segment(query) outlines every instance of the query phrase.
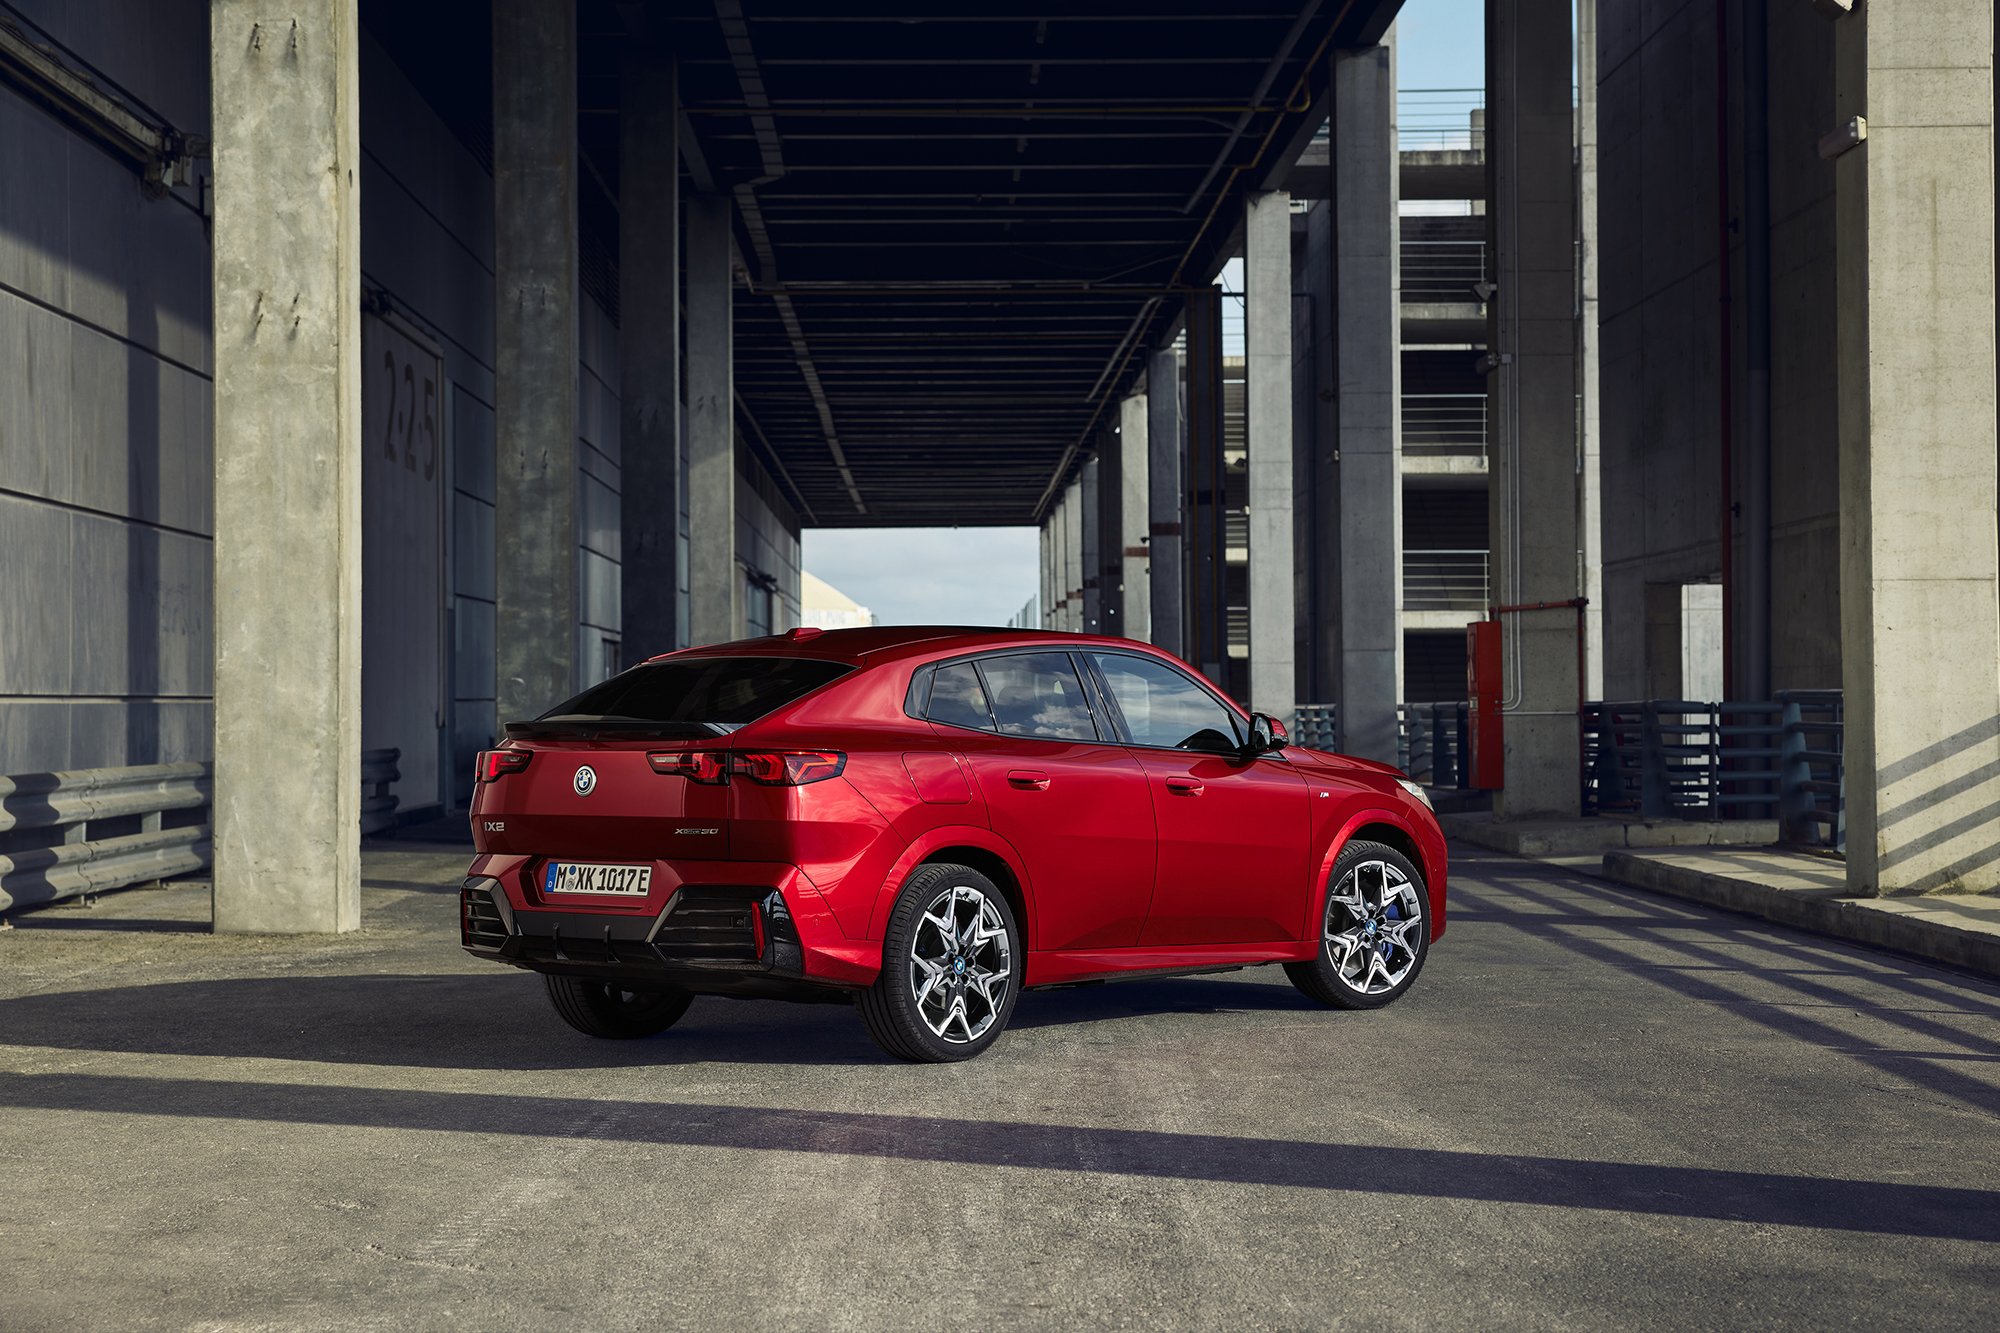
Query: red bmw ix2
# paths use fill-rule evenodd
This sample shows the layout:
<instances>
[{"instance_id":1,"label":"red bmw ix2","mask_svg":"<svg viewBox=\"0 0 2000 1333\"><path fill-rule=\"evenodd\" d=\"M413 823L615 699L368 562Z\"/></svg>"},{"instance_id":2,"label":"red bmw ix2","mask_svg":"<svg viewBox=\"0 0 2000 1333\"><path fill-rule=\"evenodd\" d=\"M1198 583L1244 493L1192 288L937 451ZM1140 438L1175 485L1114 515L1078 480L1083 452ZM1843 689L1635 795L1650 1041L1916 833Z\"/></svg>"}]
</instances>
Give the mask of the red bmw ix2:
<instances>
[{"instance_id":1,"label":"red bmw ix2","mask_svg":"<svg viewBox=\"0 0 2000 1333\"><path fill-rule=\"evenodd\" d=\"M897 1058L943 1062L977 1055L1002 1033L1021 989L1280 962L1300 991L1332 1007L1379 1008L1410 988L1445 923L1446 844L1420 788L1383 764L1291 747L1275 719L1240 711L1176 658L1133 640L1032 631L873 628L783 635L676 652L639 664L531 721L508 723L503 744L480 755L471 818L477 852L461 894L462 942L470 954L542 973L553 1006L572 1026L597 1037L645 1037L675 1023L698 993L855 1002L874 1040Z\"/></svg>"}]
</instances>

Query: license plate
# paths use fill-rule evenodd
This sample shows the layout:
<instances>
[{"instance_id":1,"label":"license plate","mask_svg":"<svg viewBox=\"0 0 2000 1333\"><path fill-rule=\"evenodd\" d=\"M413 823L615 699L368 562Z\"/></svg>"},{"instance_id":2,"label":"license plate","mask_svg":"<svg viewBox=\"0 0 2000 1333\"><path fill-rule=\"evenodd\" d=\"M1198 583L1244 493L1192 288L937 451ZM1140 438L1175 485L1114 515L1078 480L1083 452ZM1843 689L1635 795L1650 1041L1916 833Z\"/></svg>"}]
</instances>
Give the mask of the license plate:
<instances>
[{"instance_id":1,"label":"license plate","mask_svg":"<svg viewBox=\"0 0 2000 1333\"><path fill-rule=\"evenodd\" d=\"M578 863L550 863L545 870L543 892L548 893L565 893L622 896L645 896L650 890L651 866Z\"/></svg>"}]
</instances>

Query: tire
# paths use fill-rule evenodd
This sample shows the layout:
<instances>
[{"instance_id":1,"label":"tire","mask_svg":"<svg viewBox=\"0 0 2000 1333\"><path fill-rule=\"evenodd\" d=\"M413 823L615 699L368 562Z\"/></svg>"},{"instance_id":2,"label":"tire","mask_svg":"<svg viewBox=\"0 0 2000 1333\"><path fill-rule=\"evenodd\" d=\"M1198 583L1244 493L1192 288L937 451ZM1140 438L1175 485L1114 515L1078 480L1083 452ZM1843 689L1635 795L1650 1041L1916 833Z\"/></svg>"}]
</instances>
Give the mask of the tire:
<instances>
[{"instance_id":1,"label":"tire","mask_svg":"<svg viewBox=\"0 0 2000 1333\"><path fill-rule=\"evenodd\" d=\"M1408 990L1420 973L1428 952L1430 907L1424 878L1404 855L1392 847L1372 841L1354 841L1343 848L1329 873L1319 928L1320 946L1313 960L1285 964L1286 974L1300 991L1323 1004L1344 1009L1378 1009L1394 1001Z\"/></svg>"},{"instance_id":2,"label":"tire","mask_svg":"<svg viewBox=\"0 0 2000 1333\"><path fill-rule=\"evenodd\" d=\"M631 1039L652 1036L670 1027L685 1014L692 1002L692 995L680 989L634 990L577 977L544 975L548 996L557 1013L573 1028L588 1035L608 1039Z\"/></svg>"},{"instance_id":3,"label":"tire","mask_svg":"<svg viewBox=\"0 0 2000 1333\"><path fill-rule=\"evenodd\" d=\"M955 1062L977 1056L997 1039L1011 1017L1025 960L1018 923L1004 895L988 877L967 866L939 862L918 868L901 891L889 919L879 977L859 998L858 1008L869 1034L886 1053L905 1061L931 1063ZM948 935L942 923L948 918L956 928Z\"/></svg>"}]
</instances>

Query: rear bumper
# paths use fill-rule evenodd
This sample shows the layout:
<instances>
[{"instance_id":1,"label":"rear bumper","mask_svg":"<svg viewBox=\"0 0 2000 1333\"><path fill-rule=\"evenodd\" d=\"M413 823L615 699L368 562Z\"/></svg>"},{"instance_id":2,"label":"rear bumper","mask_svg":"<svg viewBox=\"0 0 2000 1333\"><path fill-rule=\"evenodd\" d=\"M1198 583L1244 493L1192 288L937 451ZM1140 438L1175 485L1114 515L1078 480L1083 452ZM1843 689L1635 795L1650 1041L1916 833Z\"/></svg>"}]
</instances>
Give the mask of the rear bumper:
<instances>
[{"instance_id":1,"label":"rear bumper","mask_svg":"<svg viewBox=\"0 0 2000 1333\"><path fill-rule=\"evenodd\" d=\"M460 893L461 944L473 956L544 973L593 978L641 987L674 986L698 993L841 1000L874 980L880 947L848 942L812 885L796 867L747 863L706 863L659 867L671 876L661 907L636 910L548 906L528 885L532 858L487 856L476 859Z\"/></svg>"}]
</instances>

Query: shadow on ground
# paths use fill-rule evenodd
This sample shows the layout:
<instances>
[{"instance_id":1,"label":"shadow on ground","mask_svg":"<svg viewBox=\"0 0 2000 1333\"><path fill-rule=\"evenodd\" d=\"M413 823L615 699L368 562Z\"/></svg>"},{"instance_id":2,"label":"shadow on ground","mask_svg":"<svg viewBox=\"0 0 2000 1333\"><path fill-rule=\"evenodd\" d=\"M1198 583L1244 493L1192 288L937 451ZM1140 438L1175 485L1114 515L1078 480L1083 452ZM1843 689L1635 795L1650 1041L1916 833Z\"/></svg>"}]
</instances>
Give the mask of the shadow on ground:
<instances>
[{"instance_id":1,"label":"shadow on ground","mask_svg":"<svg viewBox=\"0 0 2000 1333\"><path fill-rule=\"evenodd\" d=\"M489 974L308 976L196 980L86 991L47 993L0 1001L0 1041L17 1046L162 1055L293 1060L476 1070L580 1069L717 1062L837 1065L885 1062L850 1007L703 997L676 1028L658 1038L631 1042L600 1042L573 1032L556 1017L534 975L496 969ZM1022 1029L1166 1014L1207 1014L1249 1010L1320 1010L1288 986L1183 978L1027 994L1018 1002L1012 1027Z\"/></svg>"},{"instance_id":2,"label":"shadow on ground","mask_svg":"<svg viewBox=\"0 0 2000 1333\"><path fill-rule=\"evenodd\" d=\"M814 1110L55 1073L43 1075L0 1074L0 1106L63 1112L116 1112L324 1126L431 1130L739 1150L826 1154L1509 1203L1989 1242L2000 1241L2000 1192L1888 1182L1816 1178L1700 1168L1157 1131Z\"/></svg>"}]
</instances>

